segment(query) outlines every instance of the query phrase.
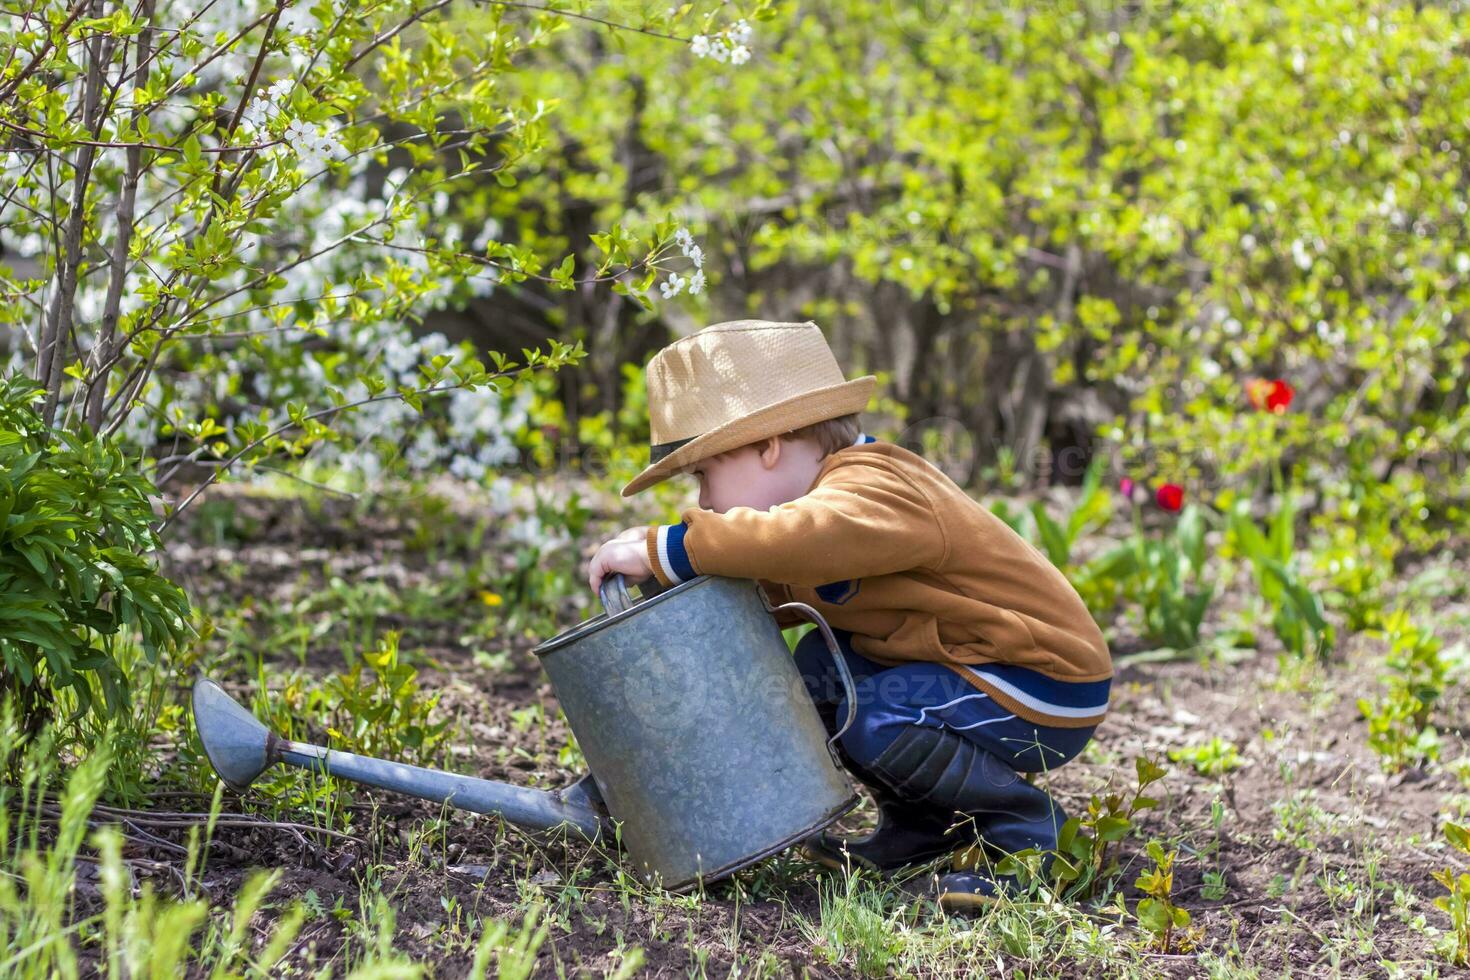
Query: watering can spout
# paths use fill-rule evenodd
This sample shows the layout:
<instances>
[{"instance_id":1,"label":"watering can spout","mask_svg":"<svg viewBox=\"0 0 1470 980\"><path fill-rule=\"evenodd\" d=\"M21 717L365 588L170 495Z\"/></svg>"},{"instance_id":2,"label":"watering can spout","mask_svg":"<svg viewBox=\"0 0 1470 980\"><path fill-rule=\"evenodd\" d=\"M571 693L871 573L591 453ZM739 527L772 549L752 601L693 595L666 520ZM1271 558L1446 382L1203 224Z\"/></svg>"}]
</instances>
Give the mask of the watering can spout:
<instances>
[{"instance_id":1,"label":"watering can spout","mask_svg":"<svg viewBox=\"0 0 1470 980\"><path fill-rule=\"evenodd\" d=\"M479 813L496 815L515 825L535 830L573 829L592 842L611 828L598 789L589 774L566 789L549 792L357 755L284 739L271 731L213 681L200 677L193 686L192 705L195 726L210 763L226 786L243 793L260 774L277 762Z\"/></svg>"}]
</instances>

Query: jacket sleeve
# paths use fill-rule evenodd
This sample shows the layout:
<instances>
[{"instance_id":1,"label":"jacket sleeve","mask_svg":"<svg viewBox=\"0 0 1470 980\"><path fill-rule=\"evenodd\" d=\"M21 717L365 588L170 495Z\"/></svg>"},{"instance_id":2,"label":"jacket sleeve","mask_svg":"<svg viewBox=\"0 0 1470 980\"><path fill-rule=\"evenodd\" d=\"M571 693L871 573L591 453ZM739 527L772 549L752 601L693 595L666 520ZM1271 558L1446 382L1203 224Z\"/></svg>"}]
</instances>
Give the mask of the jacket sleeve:
<instances>
[{"instance_id":1,"label":"jacket sleeve","mask_svg":"<svg viewBox=\"0 0 1470 980\"><path fill-rule=\"evenodd\" d=\"M651 527L647 539L649 561L659 581L668 586L700 574L767 580L795 586L814 587L831 582L939 565L947 556L948 540L932 504L922 492L902 475L880 467L855 468L851 476L840 470L801 497L763 511L747 507L735 507L723 514L692 508L683 511L681 523Z\"/></svg>"}]
</instances>

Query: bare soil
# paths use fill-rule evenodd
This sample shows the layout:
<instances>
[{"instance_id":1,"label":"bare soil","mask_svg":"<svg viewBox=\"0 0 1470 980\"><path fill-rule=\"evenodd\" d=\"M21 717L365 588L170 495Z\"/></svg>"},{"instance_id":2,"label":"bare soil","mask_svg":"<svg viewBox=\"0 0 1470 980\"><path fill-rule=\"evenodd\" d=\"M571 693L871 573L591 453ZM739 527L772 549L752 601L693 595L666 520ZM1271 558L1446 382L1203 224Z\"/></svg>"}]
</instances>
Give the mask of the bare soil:
<instances>
[{"instance_id":1,"label":"bare soil","mask_svg":"<svg viewBox=\"0 0 1470 980\"><path fill-rule=\"evenodd\" d=\"M1070 813L1082 812L1091 794L1131 790L1134 759L1222 737L1236 745L1247 764L1224 776L1205 776L1179 761L1155 789L1163 802L1120 847L1124 896L1132 909L1145 838L1154 837L1181 849L1174 894L1203 930L1198 952L1139 957L1157 975L1206 975L1202 954L1225 958L1264 975L1383 975L1385 959L1420 965L1434 958L1423 926L1445 929L1449 921L1429 904L1441 891L1430 871L1456 863L1438 843L1442 819L1464 817L1465 788L1449 766L1385 776L1369 749L1355 699L1377 692L1384 649L1378 638L1347 635L1329 664L1283 670L1268 627L1261 626L1262 649L1225 661L1128 662L1144 648L1121 617L1112 646L1120 665L1111 713L1086 754L1049 777L1049 785ZM353 840L319 838L278 828L220 827L204 879L212 897L225 900L253 867L281 868L276 900L313 894L319 906L359 912L359 901L381 887L396 914L398 948L436 964L437 976L461 976L474 953L466 928L485 915L517 920L538 893L554 921L537 967L537 976L602 974L615 968L626 946L645 950L645 976L746 973L761 956L776 976L854 976L852 962L833 964L797 923L820 918L819 883L833 874L788 852L686 901L652 900L619 887L616 856L573 843L539 839L501 822L359 789L351 791ZM205 607L292 602L333 574L401 587L455 572L453 560L410 549L411 520L329 499L318 507L221 488L229 516L225 530L196 520L169 544L169 568ZM458 641L466 621L485 613L466 605L420 623L386 610L378 626L403 630L402 650L414 652L424 687L442 691L441 707L458 718L465 737L448 753L447 766L476 775L543 787L566 785L579 774L557 760L569 734L556 709L555 694L528 650L537 637L505 637L502 665L477 664ZM324 913L307 923L289 959L320 964L341 953L352 923ZM1465 639L1470 614L1461 587L1434 599L1434 625L1448 646ZM1439 716L1447 761L1459 755L1465 704L1457 689ZM312 645L305 667L308 677L343 668L338 637L328 635ZM230 667L230 650L210 649L205 662L236 694L248 694L256 679ZM1239 589L1225 595L1209 615L1212 630L1249 606ZM513 713L535 703L545 708L544 726L518 723ZM838 825L854 831L872 825L867 801ZM283 814L229 795L225 811ZM184 796L157 799L152 806L193 810L204 802ZM1038 972L1083 976L1096 968L1059 962ZM156 847L144 851L161 864L178 863L178 854ZM1119 942L1144 942L1126 919ZM567 602L564 628L586 614ZM1118 911L1098 908L1098 922L1119 922ZM182 843L182 835L161 827L157 837ZM430 847L411 846L427 824ZM281 657L280 670L300 669L295 657ZM1453 558L1459 582L1469 562Z\"/></svg>"}]
</instances>

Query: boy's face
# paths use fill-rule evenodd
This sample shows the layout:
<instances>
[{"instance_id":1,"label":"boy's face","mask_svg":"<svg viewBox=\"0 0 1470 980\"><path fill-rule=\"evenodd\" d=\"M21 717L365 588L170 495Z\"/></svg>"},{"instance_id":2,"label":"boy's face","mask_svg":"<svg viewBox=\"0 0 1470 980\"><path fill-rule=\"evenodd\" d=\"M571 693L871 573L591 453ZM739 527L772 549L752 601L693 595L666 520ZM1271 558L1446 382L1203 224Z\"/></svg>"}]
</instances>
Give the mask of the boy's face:
<instances>
[{"instance_id":1,"label":"boy's face","mask_svg":"<svg viewBox=\"0 0 1470 980\"><path fill-rule=\"evenodd\" d=\"M811 440L790 440L772 437L762 442L749 445L710 457L693 464L690 470L699 481L699 507L719 513L741 506L764 510L803 496L810 488L820 468L820 448Z\"/></svg>"}]
</instances>

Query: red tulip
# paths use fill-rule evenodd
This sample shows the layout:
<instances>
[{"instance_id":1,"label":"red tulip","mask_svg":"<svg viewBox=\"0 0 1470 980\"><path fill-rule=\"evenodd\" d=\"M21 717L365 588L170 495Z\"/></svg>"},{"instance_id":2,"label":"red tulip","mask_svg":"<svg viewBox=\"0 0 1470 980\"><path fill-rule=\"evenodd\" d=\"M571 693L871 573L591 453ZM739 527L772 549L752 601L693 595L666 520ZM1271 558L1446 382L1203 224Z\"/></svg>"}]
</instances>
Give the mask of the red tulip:
<instances>
[{"instance_id":1,"label":"red tulip","mask_svg":"<svg viewBox=\"0 0 1470 980\"><path fill-rule=\"evenodd\" d=\"M1159 486L1156 491L1156 502L1161 508L1173 512L1179 511L1183 503L1184 490L1181 486L1171 483L1167 483Z\"/></svg>"},{"instance_id":2,"label":"red tulip","mask_svg":"<svg viewBox=\"0 0 1470 980\"><path fill-rule=\"evenodd\" d=\"M1277 414L1284 413L1289 406L1294 396L1294 390L1291 385L1282 379L1268 380L1256 378L1247 382L1245 386L1247 397L1253 407L1259 410L1267 410Z\"/></svg>"},{"instance_id":3,"label":"red tulip","mask_svg":"<svg viewBox=\"0 0 1470 980\"><path fill-rule=\"evenodd\" d=\"M1291 385L1284 381L1279 379L1272 382L1271 389L1266 398L1266 408L1276 414L1283 414L1289 406L1294 396L1294 390Z\"/></svg>"}]
</instances>

